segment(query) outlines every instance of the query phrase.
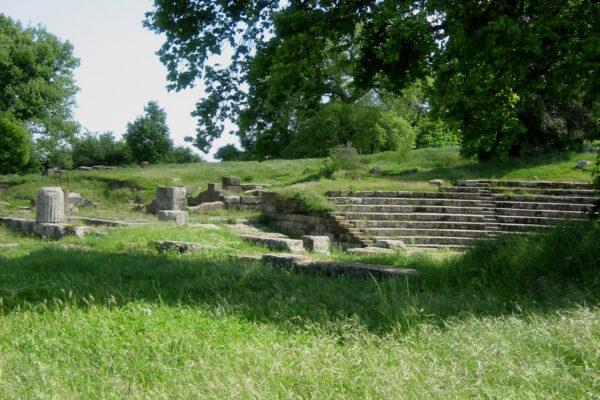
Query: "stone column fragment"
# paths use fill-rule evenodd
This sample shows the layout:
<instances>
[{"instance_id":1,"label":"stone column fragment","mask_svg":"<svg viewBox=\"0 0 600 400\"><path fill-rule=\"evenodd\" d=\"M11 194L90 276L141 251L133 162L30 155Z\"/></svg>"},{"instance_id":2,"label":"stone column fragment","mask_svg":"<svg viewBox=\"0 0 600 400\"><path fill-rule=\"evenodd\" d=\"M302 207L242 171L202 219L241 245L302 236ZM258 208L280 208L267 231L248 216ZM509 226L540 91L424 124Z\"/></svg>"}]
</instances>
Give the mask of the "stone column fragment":
<instances>
[{"instance_id":1,"label":"stone column fragment","mask_svg":"<svg viewBox=\"0 0 600 400\"><path fill-rule=\"evenodd\" d=\"M43 187L38 191L37 200L36 222L41 223L62 223L64 220L64 195L63 190L59 187Z\"/></svg>"}]
</instances>

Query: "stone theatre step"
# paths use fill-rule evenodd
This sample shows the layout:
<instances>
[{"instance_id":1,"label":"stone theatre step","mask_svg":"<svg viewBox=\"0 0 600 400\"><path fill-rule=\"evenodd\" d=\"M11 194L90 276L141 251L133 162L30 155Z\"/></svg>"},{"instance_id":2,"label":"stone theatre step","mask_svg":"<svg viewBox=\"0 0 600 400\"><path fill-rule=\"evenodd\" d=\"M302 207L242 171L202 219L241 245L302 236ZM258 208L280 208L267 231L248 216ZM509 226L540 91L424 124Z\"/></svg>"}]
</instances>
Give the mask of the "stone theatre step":
<instances>
[{"instance_id":1,"label":"stone theatre step","mask_svg":"<svg viewBox=\"0 0 600 400\"><path fill-rule=\"evenodd\" d=\"M432 206L410 205L399 206L393 205L338 205L337 208L342 211L346 212L381 213L432 213L455 214L482 214L483 212L482 207L470 207L448 206Z\"/></svg>"},{"instance_id":2,"label":"stone theatre step","mask_svg":"<svg viewBox=\"0 0 600 400\"><path fill-rule=\"evenodd\" d=\"M362 229L369 228L403 228L426 229L459 229L484 230L487 226L486 222L470 222L448 221L425 221L403 220L388 220L384 221L370 220L351 220L349 221L357 227Z\"/></svg>"},{"instance_id":3,"label":"stone theatre step","mask_svg":"<svg viewBox=\"0 0 600 400\"><path fill-rule=\"evenodd\" d=\"M488 236L488 230L474 230L442 229L421 229L399 228L367 228L362 231L377 238L385 237L420 236L456 237L481 237Z\"/></svg>"},{"instance_id":4,"label":"stone theatre step","mask_svg":"<svg viewBox=\"0 0 600 400\"><path fill-rule=\"evenodd\" d=\"M475 207L481 207L481 201L477 200L452 199L438 198L384 197L330 197L329 200L337 204L344 205L412 205L435 206Z\"/></svg>"},{"instance_id":5,"label":"stone theatre step","mask_svg":"<svg viewBox=\"0 0 600 400\"><path fill-rule=\"evenodd\" d=\"M364 212L338 212L349 220L381 221L394 220L403 221L407 220L418 221L451 221L474 222L484 222L484 216L482 213L476 214L463 214L441 213L411 213L372 212L370 213Z\"/></svg>"},{"instance_id":6,"label":"stone theatre step","mask_svg":"<svg viewBox=\"0 0 600 400\"><path fill-rule=\"evenodd\" d=\"M460 193L450 192L444 193L440 191L432 192L420 192L398 191L388 191L377 190L373 191L330 191L325 195L330 198L340 197L381 198L425 198L438 199L442 198L447 199L453 199L476 200L479 198L477 194L469 193Z\"/></svg>"},{"instance_id":7,"label":"stone theatre step","mask_svg":"<svg viewBox=\"0 0 600 400\"><path fill-rule=\"evenodd\" d=\"M540 181L509 181L487 180L457 180L455 186L464 187L499 187L522 188L547 189L593 189L591 184L583 182L562 182Z\"/></svg>"},{"instance_id":8,"label":"stone theatre step","mask_svg":"<svg viewBox=\"0 0 600 400\"><path fill-rule=\"evenodd\" d=\"M522 202L545 203L556 203L579 204L585 204L592 205L596 203L598 199L594 197L590 196L552 196L530 195L519 195L497 194L493 194L492 197L493 201L498 202Z\"/></svg>"}]
</instances>

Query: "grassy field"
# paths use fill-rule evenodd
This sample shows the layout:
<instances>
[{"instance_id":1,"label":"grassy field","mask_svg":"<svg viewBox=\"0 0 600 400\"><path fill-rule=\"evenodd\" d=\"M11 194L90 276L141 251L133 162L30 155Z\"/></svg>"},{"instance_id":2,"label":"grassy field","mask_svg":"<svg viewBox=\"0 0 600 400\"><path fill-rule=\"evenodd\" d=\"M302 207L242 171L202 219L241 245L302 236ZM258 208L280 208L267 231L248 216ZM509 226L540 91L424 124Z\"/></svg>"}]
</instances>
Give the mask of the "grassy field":
<instances>
[{"instance_id":1,"label":"grassy field","mask_svg":"<svg viewBox=\"0 0 600 400\"><path fill-rule=\"evenodd\" d=\"M600 392L600 239L599 222L586 222L554 230L550 236L508 237L480 245L465 255L440 257L402 253L354 260L417 268L421 276L391 281L326 277L228 259L226 252L261 254L265 249L242 242L223 225L219 231L152 225L148 227L109 229L106 236L50 242L14 235L0 227L0 243L19 243L17 248L0 248L0 398L138 399L149 398L507 398L596 398ZM158 253L147 243L152 239L188 240L216 246L218 250L192 254ZM65 243L86 248L64 248ZM335 251L333 258L345 257Z\"/></svg>"},{"instance_id":2,"label":"grassy field","mask_svg":"<svg viewBox=\"0 0 600 400\"><path fill-rule=\"evenodd\" d=\"M228 398L445 399L454 398L551 399L592 399L600 397L600 221L566 224L546 234L505 236L479 244L464 254L443 253L425 254L399 252L389 255L355 256L334 249L331 258L418 269L418 277L380 281L309 274L231 258L228 254L263 254L271 250L241 241L229 223L249 213L223 213L213 216L194 216L194 222L214 223L221 229L202 229L155 223L139 227L104 229L104 236L69 237L57 242L15 235L0 225L0 399L83 399ZM572 154L480 164L459 158L456 147L364 156L360 169L335 172L334 180L323 177L324 159L169 166L69 173L69 188L99 203L97 208L79 210L81 215L115 218L146 218L131 211L125 201L140 194L150 200L157 185L203 186L229 175L238 175L246 182L270 183L288 195L322 195L329 189L386 189L433 190L426 180L467 178L590 181L590 171L573 169L578 159L594 160L595 154ZM27 176L1 179L0 200L12 204L0 207L0 213L32 217L31 211L18 209L42 186L55 186L55 177ZM208 249L194 254L157 253L150 240L176 240L203 243ZM375 165L387 175L378 177L370 173ZM130 187L111 189L111 184L126 182Z\"/></svg>"}]
</instances>

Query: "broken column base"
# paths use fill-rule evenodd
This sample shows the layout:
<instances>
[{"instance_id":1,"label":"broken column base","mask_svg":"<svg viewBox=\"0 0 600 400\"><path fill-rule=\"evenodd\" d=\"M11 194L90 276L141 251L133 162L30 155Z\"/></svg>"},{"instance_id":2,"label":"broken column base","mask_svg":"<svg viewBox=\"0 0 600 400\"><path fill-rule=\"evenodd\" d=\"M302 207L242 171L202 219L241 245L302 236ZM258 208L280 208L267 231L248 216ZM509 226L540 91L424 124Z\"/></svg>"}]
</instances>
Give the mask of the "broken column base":
<instances>
[{"instance_id":1,"label":"broken column base","mask_svg":"<svg viewBox=\"0 0 600 400\"><path fill-rule=\"evenodd\" d=\"M188 211L160 210L157 213L159 221L170 221L174 222L179 226L183 226L188 224Z\"/></svg>"},{"instance_id":2,"label":"broken column base","mask_svg":"<svg viewBox=\"0 0 600 400\"><path fill-rule=\"evenodd\" d=\"M30 234L49 239L58 240L65 236L73 235L80 238L92 232L91 228L79 226L75 227L66 224L58 223L39 223L33 220L28 220L17 218L0 217L0 222L6 225L10 230L21 233Z\"/></svg>"}]
</instances>

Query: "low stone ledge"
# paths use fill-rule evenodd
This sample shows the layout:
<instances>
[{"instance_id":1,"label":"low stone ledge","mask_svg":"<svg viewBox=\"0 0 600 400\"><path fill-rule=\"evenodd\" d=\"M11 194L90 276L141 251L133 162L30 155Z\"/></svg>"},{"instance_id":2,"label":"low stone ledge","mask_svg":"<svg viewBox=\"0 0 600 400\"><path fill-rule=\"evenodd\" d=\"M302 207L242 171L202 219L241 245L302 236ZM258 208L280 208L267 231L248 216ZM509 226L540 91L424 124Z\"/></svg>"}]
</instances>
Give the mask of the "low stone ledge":
<instances>
[{"instance_id":1,"label":"low stone ledge","mask_svg":"<svg viewBox=\"0 0 600 400\"><path fill-rule=\"evenodd\" d=\"M330 254L330 249L331 241L329 236L304 235L301 239L302 239L304 247L307 251L309 251L324 254Z\"/></svg>"},{"instance_id":2,"label":"low stone ledge","mask_svg":"<svg viewBox=\"0 0 600 400\"><path fill-rule=\"evenodd\" d=\"M376 240L376 245L378 248L391 249L403 249L405 248L405 244L402 240L380 239L381 240Z\"/></svg>"},{"instance_id":3,"label":"low stone ledge","mask_svg":"<svg viewBox=\"0 0 600 400\"><path fill-rule=\"evenodd\" d=\"M345 275L364 278L394 278L418 275L417 271L413 269L408 269L398 268L381 265L376 265L336 261L326 261L314 260L305 256L290 254L268 254L264 255L260 258L252 256L246 256L234 254L230 254L231 257L245 261L256 262L260 261L266 263L285 268L293 268L299 271L319 272L329 276Z\"/></svg>"},{"instance_id":4,"label":"low stone ledge","mask_svg":"<svg viewBox=\"0 0 600 400\"><path fill-rule=\"evenodd\" d=\"M175 222L175 224L179 226L183 226L188 224L188 211L160 210L157 213L159 221L171 222Z\"/></svg>"},{"instance_id":5,"label":"low stone ledge","mask_svg":"<svg viewBox=\"0 0 600 400\"><path fill-rule=\"evenodd\" d=\"M244 240L254 243L264 245L272 249L287 251L293 254L298 254L304 251L303 241L301 240L284 238L274 237L268 237L245 235L239 236Z\"/></svg>"},{"instance_id":6,"label":"low stone ledge","mask_svg":"<svg viewBox=\"0 0 600 400\"><path fill-rule=\"evenodd\" d=\"M18 247L18 244L16 243L0 243L0 249L3 248L11 248Z\"/></svg>"},{"instance_id":7,"label":"low stone ledge","mask_svg":"<svg viewBox=\"0 0 600 400\"><path fill-rule=\"evenodd\" d=\"M160 252L175 250L181 253L188 252L197 252L203 250L214 249L214 247L209 245L205 245L197 243L184 242L174 241L164 241L152 240L150 243Z\"/></svg>"},{"instance_id":8,"label":"low stone ledge","mask_svg":"<svg viewBox=\"0 0 600 400\"><path fill-rule=\"evenodd\" d=\"M347 253L360 255L365 254L393 254L394 252L393 250L388 248L374 247L366 247L362 248L350 248L346 250Z\"/></svg>"}]
</instances>

